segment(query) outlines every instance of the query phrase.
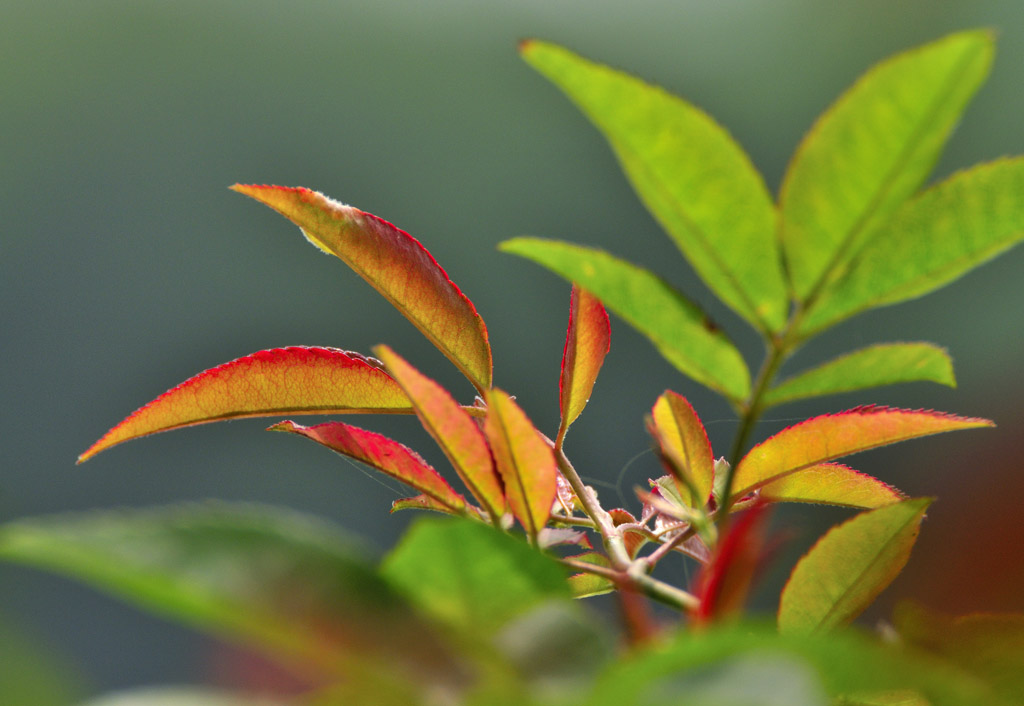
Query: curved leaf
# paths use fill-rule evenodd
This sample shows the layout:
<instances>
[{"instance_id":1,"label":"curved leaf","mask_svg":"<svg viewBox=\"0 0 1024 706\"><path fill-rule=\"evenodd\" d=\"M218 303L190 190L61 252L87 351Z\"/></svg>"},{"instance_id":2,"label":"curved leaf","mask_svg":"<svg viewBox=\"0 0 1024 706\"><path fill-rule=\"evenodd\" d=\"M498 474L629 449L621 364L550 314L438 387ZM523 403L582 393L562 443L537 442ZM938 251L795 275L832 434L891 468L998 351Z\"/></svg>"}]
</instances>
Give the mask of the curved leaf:
<instances>
[{"instance_id":1,"label":"curved leaf","mask_svg":"<svg viewBox=\"0 0 1024 706\"><path fill-rule=\"evenodd\" d=\"M893 343L873 345L847 354L780 382L765 394L765 405L769 406L800 399L852 391L891 384L916 381L930 381L955 387L952 361L945 349L929 343Z\"/></svg>"},{"instance_id":2,"label":"curved leaf","mask_svg":"<svg viewBox=\"0 0 1024 706\"><path fill-rule=\"evenodd\" d=\"M775 232L776 216L769 191L748 157L728 133L707 114L682 99L627 74L587 60L559 46L538 41L525 41L520 48L524 59L566 93L605 135L642 201L663 226L706 283L727 304L761 330L776 331L784 324L788 310L788 299Z\"/></svg>"},{"instance_id":3,"label":"curved leaf","mask_svg":"<svg viewBox=\"0 0 1024 706\"><path fill-rule=\"evenodd\" d=\"M294 706L294 701L260 696L255 702L251 695L197 687L148 687L110 693L77 704L77 706Z\"/></svg>"},{"instance_id":4,"label":"curved leaf","mask_svg":"<svg viewBox=\"0 0 1024 706\"><path fill-rule=\"evenodd\" d=\"M504 482L509 507L531 538L535 538L547 523L557 492L557 468L553 451L521 409L505 392L495 388L487 393L488 410L484 425L484 430L494 455L496 466Z\"/></svg>"},{"instance_id":5,"label":"curved leaf","mask_svg":"<svg viewBox=\"0 0 1024 706\"><path fill-rule=\"evenodd\" d=\"M829 463L815 465L784 476L761 487L758 497L766 502L793 502L823 504L872 509L903 500L905 496L894 488L873 477L840 464Z\"/></svg>"},{"instance_id":6,"label":"curved leaf","mask_svg":"<svg viewBox=\"0 0 1024 706\"><path fill-rule=\"evenodd\" d=\"M445 389L421 373L388 347L381 345L374 350L408 396L423 425L442 449L469 490L485 508L493 519L500 518L504 512L505 502L503 489L483 433L477 423L451 396Z\"/></svg>"},{"instance_id":7,"label":"curved leaf","mask_svg":"<svg viewBox=\"0 0 1024 706\"><path fill-rule=\"evenodd\" d=\"M337 256L378 291L422 332L481 391L491 386L492 360L486 327L472 303L448 277L444 270L415 238L380 218L328 198L320 193L304 188L235 184L231 188L269 206L299 226L306 238L323 251Z\"/></svg>"},{"instance_id":8,"label":"curved leaf","mask_svg":"<svg viewBox=\"0 0 1024 706\"><path fill-rule=\"evenodd\" d=\"M466 512L465 498L451 488L445 479L419 455L407 447L383 435L339 422L330 422L308 427L289 421L284 421L270 427L271 431L291 432L315 441L336 452L359 461L392 477L423 493L454 514Z\"/></svg>"},{"instance_id":9,"label":"curved leaf","mask_svg":"<svg viewBox=\"0 0 1024 706\"><path fill-rule=\"evenodd\" d=\"M784 634L807 634L829 630L849 623L861 613L896 576L907 562L926 510L932 498L908 500L865 512L830 530L797 564L782 593L778 616L779 631Z\"/></svg>"},{"instance_id":10,"label":"curved leaf","mask_svg":"<svg viewBox=\"0 0 1024 706\"><path fill-rule=\"evenodd\" d=\"M788 474L827 461L855 453L910 439L953 430L991 426L994 422L979 418L968 418L927 410L909 410L869 405L834 414L818 416L787 428L751 449L738 465L733 482L735 499Z\"/></svg>"},{"instance_id":11,"label":"curved leaf","mask_svg":"<svg viewBox=\"0 0 1024 706\"><path fill-rule=\"evenodd\" d=\"M964 108L987 75L993 56L993 39L989 32L973 31L953 35L886 60L867 72L820 118L799 147L787 171L780 193L782 241L791 282L798 301L811 299L845 264L878 224L884 221L926 179Z\"/></svg>"},{"instance_id":12,"label":"curved leaf","mask_svg":"<svg viewBox=\"0 0 1024 706\"><path fill-rule=\"evenodd\" d=\"M676 486L684 503L693 508L703 507L707 503L713 484L714 458L710 442L703 424L687 400L679 394L666 390L658 399L652 410L652 421L658 432L657 438L663 449L672 458L678 459L687 478L685 483L676 478ZM688 487L692 485L697 497L692 497Z\"/></svg>"},{"instance_id":13,"label":"curved leaf","mask_svg":"<svg viewBox=\"0 0 1024 706\"><path fill-rule=\"evenodd\" d=\"M580 414L589 400L596 379L605 357L610 349L610 327L608 315L599 299L577 285L573 285L570 298L570 313L565 345L563 351L559 384L559 396L561 421L556 441L559 445L568 428Z\"/></svg>"},{"instance_id":14,"label":"curved leaf","mask_svg":"<svg viewBox=\"0 0 1024 706\"><path fill-rule=\"evenodd\" d=\"M42 567L80 579L157 612L227 638L253 645L322 675L337 676L370 663L400 664L425 678L451 676L452 656L435 631L401 598L329 523L280 508L209 503L157 509L98 512L15 521L0 527L0 558Z\"/></svg>"},{"instance_id":15,"label":"curved leaf","mask_svg":"<svg viewBox=\"0 0 1024 706\"><path fill-rule=\"evenodd\" d=\"M808 336L864 310L919 297L947 284L1020 242L1024 235L1024 156L977 166L953 176L909 202L872 236L851 264L848 272L808 312L800 327L801 335Z\"/></svg>"},{"instance_id":16,"label":"curved leaf","mask_svg":"<svg viewBox=\"0 0 1024 706\"><path fill-rule=\"evenodd\" d=\"M445 514L460 514L454 512L446 505L425 494L421 494L412 497L396 499L393 503L390 511L392 513L403 510L429 510L439 512Z\"/></svg>"},{"instance_id":17,"label":"curved leaf","mask_svg":"<svg viewBox=\"0 0 1024 706\"><path fill-rule=\"evenodd\" d=\"M750 391L750 375L742 356L724 333L700 309L662 279L644 269L601 251L558 241L520 237L501 243L500 249L532 260L593 293L609 308L651 340L662 355L684 374L738 402L746 398Z\"/></svg>"},{"instance_id":18,"label":"curved leaf","mask_svg":"<svg viewBox=\"0 0 1024 706\"><path fill-rule=\"evenodd\" d=\"M329 348L289 347L261 351L212 368L185 381L141 408L110 430L77 459L79 463L116 444L148 434L204 423L239 418L291 414L388 413L412 413L412 405L396 381L367 358L356 353Z\"/></svg>"}]
</instances>

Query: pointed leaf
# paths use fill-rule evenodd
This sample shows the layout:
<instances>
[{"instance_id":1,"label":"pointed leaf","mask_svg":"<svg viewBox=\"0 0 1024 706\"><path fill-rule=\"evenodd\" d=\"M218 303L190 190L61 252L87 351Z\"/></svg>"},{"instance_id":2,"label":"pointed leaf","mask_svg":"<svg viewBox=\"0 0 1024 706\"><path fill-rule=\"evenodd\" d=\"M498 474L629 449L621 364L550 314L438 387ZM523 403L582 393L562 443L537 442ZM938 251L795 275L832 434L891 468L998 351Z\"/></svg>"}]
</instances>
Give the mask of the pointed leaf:
<instances>
[{"instance_id":1,"label":"pointed leaf","mask_svg":"<svg viewBox=\"0 0 1024 706\"><path fill-rule=\"evenodd\" d=\"M0 527L0 558L30 564L75 577L148 608L213 633L259 647L307 669L334 676L370 662L398 663L424 676L433 673L440 678L451 666L451 656L432 627L420 618L330 524L286 510L250 505L208 503L150 510L98 512L16 521Z\"/></svg>"},{"instance_id":2,"label":"pointed leaf","mask_svg":"<svg viewBox=\"0 0 1024 706\"><path fill-rule=\"evenodd\" d=\"M589 61L561 47L537 41L524 42L521 54L532 66L561 88L605 135L637 193L710 288L735 311L761 330L775 331L781 328L788 313L788 299L775 232L776 216L771 197L761 177L739 145L710 116L684 100L629 75Z\"/></svg>"},{"instance_id":3,"label":"pointed leaf","mask_svg":"<svg viewBox=\"0 0 1024 706\"><path fill-rule=\"evenodd\" d=\"M492 634L511 620L544 601L569 598L564 569L554 560L533 549L521 540L483 524L450 518L424 517L417 522L382 564L383 574L428 614L475 635Z\"/></svg>"},{"instance_id":4,"label":"pointed leaf","mask_svg":"<svg viewBox=\"0 0 1024 706\"><path fill-rule=\"evenodd\" d=\"M769 516L766 507L759 503L743 513L737 520L729 525L727 533L720 541L709 563L703 566L696 580L696 595L701 602L693 616L698 625L704 625L719 620L735 616L742 611L761 560L765 542L765 526Z\"/></svg>"},{"instance_id":5,"label":"pointed leaf","mask_svg":"<svg viewBox=\"0 0 1024 706\"><path fill-rule=\"evenodd\" d=\"M784 179L780 194L783 246L793 289L800 302L816 296L815 291L841 269L878 224L884 221L926 178L965 106L988 74L993 54L993 39L987 31L959 33L888 59L865 74L819 119L798 149Z\"/></svg>"},{"instance_id":6,"label":"pointed leaf","mask_svg":"<svg viewBox=\"0 0 1024 706\"><path fill-rule=\"evenodd\" d=\"M952 361L945 349L929 343L894 343L874 345L847 354L780 382L765 395L765 405L769 406L800 399L835 394L891 384L916 381L930 381L955 387Z\"/></svg>"},{"instance_id":7,"label":"pointed leaf","mask_svg":"<svg viewBox=\"0 0 1024 706\"><path fill-rule=\"evenodd\" d=\"M407 447L385 436L340 422L330 422L308 427L289 421L284 421L270 427L271 431L291 432L313 440L336 452L359 461L400 481L425 494L453 513L461 513L466 511L465 498L451 488L444 478L419 455Z\"/></svg>"},{"instance_id":8,"label":"pointed leaf","mask_svg":"<svg viewBox=\"0 0 1024 706\"><path fill-rule=\"evenodd\" d=\"M78 458L79 463L116 444L148 434L204 423L239 418L291 414L388 413L411 413L411 404L396 381L370 360L358 354L331 348L288 347L257 352L205 371L189 379L142 407L109 431Z\"/></svg>"},{"instance_id":9,"label":"pointed leaf","mask_svg":"<svg viewBox=\"0 0 1024 706\"><path fill-rule=\"evenodd\" d=\"M487 393L488 412L483 427L493 453L497 468L502 477L510 509L533 539L547 523L557 492L557 468L553 451L517 404L504 392L496 388Z\"/></svg>"},{"instance_id":10,"label":"pointed leaf","mask_svg":"<svg viewBox=\"0 0 1024 706\"><path fill-rule=\"evenodd\" d=\"M841 464L828 463L815 465L784 476L761 487L758 496L761 500L769 502L793 502L825 504L871 509L901 501L905 497L896 489L871 476L854 470Z\"/></svg>"},{"instance_id":11,"label":"pointed leaf","mask_svg":"<svg viewBox=\"0 0 1024 706\"><path fill-rule=\"evenodd\" d=\"M599 299L577 285L573 285L570 298L569 322L562 360L559 384L559 396L561 415L561 422L556 440L560 444L565 432L580 414L589 400L597 375L610 348L610 327L608 315Z\"/></svg>"},{"instance_id":12,"label":"pointed leaf","mask_svg":"<svg viewBox=\"0 0 1024 706\"><path fill-rule=\"evenodd\" d=\"M697 493L697 497L692 497L685 483L676 483L682 501L690 507L699 508L706 504L712 490L714 461L712 449L703 424L687 400L679 394L666 390L658 399L652 410L652 420L659 433L658 438L663 450L682 461L687 477Z\"/></svg>"},{"instance_id":13,"label":"pointed leaf","mask_svg":"<svg viewBox=\"0 0 1024 706\"><path fill-rule=\"evenodd\" d=\"M492 373L491 351L486 326L472 303L448 277L444 270L415 238L376 216L340 203L310 189L236 184L231 188L269 206L299 226L306 238L323 251L337 256L378 291L422 332L481 391L490 386Z\"/></svg>"},{"instance_id":14,"label":"pointed leaf","mask_svg":"<svg viewBox=\"0 0 1024 706\"><path fill-rule=\"evenodd\" d=\"M609 308L651 340L662 355L683 373L736 401L744 400L750 393L750 375L742 356L728 338L702 311L666 282L652 273L602 251L558 241L521 237L501 243L500 250L529 258L593 293Z\"/></svg>"},{"instance_id":15,"label":"pointed leaf","mask_svg":"<svg viewBox=\"0 0 1024 706\"><path fill-rule=\"evenodd\" d=\"M451 462L462 481L493 518L500 518L504 512L505 502L501 483L485 438L477 423L451 396L445 389L421 373L388 347L383 345L375 348L375 352L398 382L410 400L425 429L430 433Z\"/></svg>"},{"instance_id":16,"label":"pointed leaf","mask_svg":"<svg viewBox=\"0 0 1024 706\"><path fill-rule=\"evenodd\" d=\"M733 482L733 499L738 498L770 482L788 474L820 463L855 453L910 439L953 430L990 426L994 426L993 422L979 418L968 418L927 410L908 410L869 405L834 414L818 416L787 428L751 449L737 467Z\"/></svg>"},{"instance_id":17,"label":"pointed leaf","mask_svg":"<svg viewBox=\"0 0 1024 706\"><path fill-rule=\"evenodd\" d=\"M571 576L567 579L569 587L574 598L584 598L607 594L615 590L614 584L606 578L589 572L580 572ZM597 552L591 552L570 557L577 561L604 567L610 567L610 562L606 556Z\"/></svg>"},{"instance_id":18,"label":"pointed leaf","mask_svg":"<svg viewBox=\"0 0 1024 706\"><path fill-rule=\"evenodd\" d=\"M951 177L908 203L872 236L850 265L849 271L809 311L799 329L807 336L862 311L919 297L947 284L1020 242L1024 236L1024 159L1019 157L980 165Z\"/></svg>"},{"instance_id":19,"label":"pointed leaf","mask_svg":"<svg viewBox=\"0 0 1024 706\"><path fill-rule=\"evenodd\" d=\"M896 576L907 562L924 514L932 498L908 500L865 512L830 530L797 564L782 593L778 617L779 629L782 634L807 634L829 630L848 624L862 612Z\"/></svg>"}]
</instances>

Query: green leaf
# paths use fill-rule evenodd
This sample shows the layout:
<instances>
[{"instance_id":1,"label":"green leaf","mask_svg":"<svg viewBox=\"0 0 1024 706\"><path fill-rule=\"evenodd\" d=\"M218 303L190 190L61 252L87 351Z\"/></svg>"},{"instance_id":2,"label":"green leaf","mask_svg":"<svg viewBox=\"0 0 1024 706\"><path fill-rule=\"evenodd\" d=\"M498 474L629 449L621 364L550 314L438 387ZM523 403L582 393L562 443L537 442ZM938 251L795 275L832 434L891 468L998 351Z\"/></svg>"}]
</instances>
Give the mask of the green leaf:
<instances>
[{"instance_id":1,"label":"green leaf","mask_svg":"<svg viewBox=\"0 0 1024 706\"><path fill-rule=\"evenodd\" d=\"M952 665L938 664L897 646L874 641L850 629L823 635L780 635L773 627L747 623L698 631L681 631L669 642L634 651L605 670L584 702L589 706L645 706L649 704L694 703L688 698L695 689L725 686L732 679L749 676L748 666L773 665L779 668L761 671L762 694L710 702L716 705L762 706L772 689L784 690L786 677L808 678L798 667L802 664L810 667L828 696L834 699L845 694L902 690L919 690L933 706L992 706L1003 703L978 681Z\"/></svg>"},{"instance_id":2,"label":"green leaf","mask_svg":"<svg viewBox=\"0 0 1024 706\"><path fill-rule=\"evenodd\" d=\"M1014 157L977 166L953 176L907 203L868 242L850 265L849 271L808 312L799 329L802 335L808 336L864 310L919 297L947 284L1020 242L1024 234L1024 157Z\"/></svg>"},{"instance_id":3,"label":"green leaf","mask_svg":"<svg viewBox=\"0 0 1024 706\"><path fill-rule=\"evenodd\" d=\"M382 567L383 574L427 613L470 634L490 634L532 607L550 599L570 598L565 571L557 562L543 555L518 539L477 522L435 517L420 519L385 560Z\"/></svg>"},{"instance_id":4,"label":"green leaf","mask_svg":"<svg viewBox=\"0 0 1024 706\"><path fill-rule=\"evenodd\" d=\"M840 393L903 382L928 381L955 387L952 361L945 349L928 343L895 343L874 345L847 354L780 382L765 394L765 405L770 406L801 399Z\"/></svg>"},{"instance_id":5,"label":"green leaf","mask_svg":"<svg viewBox=\"0 0 1024 706\"><path fill-rule=\"evenodd\" d=\"M0 527L0 558L34 565L78 578L157 612L216 634L257 646L280 658L335 676L371 663L385 662L443 681L451 672L450 655L436 634L331 525L288 511L268 507L208 503L158 509L98 512L16 521Z\"/></svg>"},{"instance_id":6,"label":"green leaf","mask_svg":"<svg viewBox=\"0 0 1024 706\"><path fill-rule=\"evenodd\" d=\"M750 391L750 375L742 356L728 338L703 312L667 283L652 273L600 250L587 248L564 242L536 238L518 237L502 243L500 249L532 260L595 294L610 309L650 339L665 358L686 375L738 402L746 398Z\"/></svg>"},{"instance_id":7,"label":"green leaf","mask_svg":"<svg viewBox=\"0 0 1024 706\"><path fill-rule=\"evenodd\" d=\"M896 576L907 562L926 510L933 499L922 498L903 501L860 514L826 533L797 564L782 593L778 616L779 631L785 634L805 634L825 632L848 623L858 616Z\"/></svg>"},{"instance_id":8,"label":"green leaf","mask_svg":"<svg viewBox=\"0 0 1024 706\"><path fill-rule=\"evenodd\" d=\"M953 35L886 60L867 72L820 118L799 147L787 171L780 193L783 247L793 289L799 302L815 298L878 226L923 183L968 101L987 76L994 51L992 35L981 30Z\"/></svg>"},{"instance_id":9,"label":"green leaf","mask_svg":"<svg viewBox=\"0 0 1024 706\"><path fill-rule=\"evenodd\" d=\"M682 99L627 74L587 60L559 46L538 41L526 41L521 48L524 59L567 94L607 138L638 195L682 251L705 282L728 305L762 331L777 331L784 324L788 311L788 298L781 268L781 259L775 235L776 216L769 191L747 156L726 130L701 110Z\"/></svg>"},{"instance_id":10,"label":"green leaf","mask_svg":"<svg viewBox=\"0 0 1024 706\"><path fill-rule=\"evenodd\" d=\"M3 702L20 706L66 706L76 700L76 696L84 691L81 677L67 660L50 646L44 645L10 624L5 615L0 617L0 696Z\"/></svg>"}]
</instances>

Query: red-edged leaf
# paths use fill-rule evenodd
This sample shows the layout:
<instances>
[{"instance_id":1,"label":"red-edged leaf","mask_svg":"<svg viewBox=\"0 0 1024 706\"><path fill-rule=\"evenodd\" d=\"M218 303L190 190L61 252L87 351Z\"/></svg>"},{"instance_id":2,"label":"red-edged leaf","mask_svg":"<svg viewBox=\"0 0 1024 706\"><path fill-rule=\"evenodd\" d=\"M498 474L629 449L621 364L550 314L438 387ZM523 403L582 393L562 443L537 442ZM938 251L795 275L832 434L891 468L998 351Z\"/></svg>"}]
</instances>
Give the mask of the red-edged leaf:
<instances>
[{"instance_id":1,"label":"red-edged leaf","mask_svg":"<svg viewBox=\"0 0 1024 706\"><path fill-rule=\"evenodd\" d=\"M556 440L559 445L567 430L580 414L589 400L597 375L610 348L610 326L608 314L598 298L574 284L571 291L569 322L562 360L559 387L561 422Z\"/></svg>"},{"instance_id":2,"label":"red-edged leaf","mask_svg":"<svg viewBox=\"0 0 1024 706\"><path fill-rule=\"evenodd\" d=\"M495 520L504 514L505 502L501 482L497 474L487 442L477 423L452 397L443 387L421 373L388 347L382 345L373 349L411 401L424 427L432 436L449 459L457 473L470 491Z\"/></svg>"},{"instance_id":3,"label":"red-edged leaf","mask_svg":"<svg viewBox=\"0 0 1024 706\"><path fill-rule=\"evenodd\" d=\"M557 468L553 451L517 404L504 392L495 388L487 392L488 410L484 425L484 430L493 451L497 467L503 480L510 509L531 537L536 537L548 520L557 492Z\"/></svg>"},{"instance_id":4,"label":"red-edged leaf","mask_svg":"<svg viewBox=\"0 0 1024 706\"><path fill-rule=\"evenodd\" d=\"M918 534L924 514L932 498L918 498L895 503L862 513L827 532L796 565L782 593L778 615L779 630L784 634L807 634L829 630L847 624L860 614L898 574L906 563Z\"/></svg>"},{"instance_id":5,"label":"red-edged leaf","mask_svg":"<svg viewBox=\"0 0 1024 706\"><path fill-rule=\"evenodd\" d=\"M863 406L839 413L815 417L783 430L755 447L739 462L733 482L733 498L737 498L789 473L820 463L862 451L910 439L947 431L995 425L991 421L979 418L968 418L927 410L910 410L890 408L882 406Z\"/></svg>"},{"instance_id":6,"label":"red-edged leaf","mask_svg":"<svg viewBox=\"0 0 1024 706\"><path fill-rule=\"evenodd\" d=\"M869 475L861 473L841 464L829 463L816 465L784 476L763 486L758 494L761 500L771 502L793 502L826 504L869 509L879 507L903 500L905 496L896 489Z\"/></svg>"},{"instance_id":7,"label":"red-edged leaf","mask_svg":"<svg viewBox=\"0 0 1024 706\"><path fill-rule=\"evenodd\" d=\"M313 440L336 452L354 459L374 468L406 484L429 497L453 513L463 513L466 509L466 499L451 487L438 472L416 453L407 447L383 435L340 422L329 422L309 427L303 426L290 421L284 421L270 427L271 431L291 432Z\"/></svg>"},{"instance_id":8,"label":"red-edged leaf","mask_svg":"<svg viewBox=\"0 0 1024 706\"><path fill-rule=\"evenodd\" d=\"M624 534L623 539L628 554L632 557L636 557L639 551L648 541L647 537L641 532L637 530L627 529ZM611 517L615 526L619 526L627 524L637 524L637 519L628 511L622 508L613 508L608 511L609 516Z\"/></svg>"},{"instance_id":9,"label":"red-edged leaf","mask_svg":"<svg viewBox=\"0 0 1024 706\"><path fill-rule=\"evenodd\" d=\"M763 504L757 504L742 514L737 521L730 524L727 534L721 540L709 563L703 567L696 581L699 606L693 617L697 624L701 625L736 614L742 610L757 570L761 563L765 541L764 529L768 514Z\"/></svg>"},{"instance_id":10,"label":"red-edged leaf","mask_svg":"<svg viewBox=\"0 0 1024 706\"><path fill-rule=\"evenodd\" d=\"M410 509L421 510L430 510L447 514L456 514L448 507L444 505L427 495L423 494L417 496L395 500L392 504L391 512Z\"/></svg>"},{"instance_id":11,"label":"red-edged leaf","mask_svg":"<svg viewBox=\"0 0 1024 706\"><path fill-rule=\"evenodd\" d=\"M449 278L444 270L415 238L380 218L333 200L318 192L303 188L237 184L230 187L269 206L299 226L306 238L323 251L337 256L375 288L406 317L482 391L491 385L492 361L486 326L471 302Z\"/></svg>"},{"instance_id":12,"label":"red-edged leaf","mask_svg":"<svg viewBox=\"0 0 1024 706\"><path fill-rule=\"evenodd\" d=\"M685 479L676 478L676 484L683 501L691 507L699 508L705 505L712 490L714 460L711 446L705 429L695 411L685 398L667 389L657 400L652 411L652 422L657 431L655 436L662 450L669 460L676 459L675 463L669 463L669 471L680 471L685 474ZM692 486L697 497L692 497L688 486Z\"/></svg>"},{"instance_id":13,"label":"red-edged leaf","mask_svg":"<svg viewBox=\"0 0 1024 706\"><path fill-rule=\"evenodd\" d=\"M381 413L411 413L411 403L395 380L365 357L358 354L329 348L289 347L261 351L212 368L189 379L142 407L112 429L78 458L79 463L116 444L145 435L192 425L237 418L291 414Z\"/></svg>"}]
</instances>

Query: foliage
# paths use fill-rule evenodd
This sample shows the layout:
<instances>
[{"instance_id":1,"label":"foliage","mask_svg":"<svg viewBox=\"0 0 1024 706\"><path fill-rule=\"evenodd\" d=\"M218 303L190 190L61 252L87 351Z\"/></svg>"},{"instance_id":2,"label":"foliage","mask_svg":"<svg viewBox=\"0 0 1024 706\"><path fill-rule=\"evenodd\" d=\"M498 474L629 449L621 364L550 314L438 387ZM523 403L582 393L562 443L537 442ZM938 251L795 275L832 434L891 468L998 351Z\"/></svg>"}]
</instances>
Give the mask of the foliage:
<instances>
[{"instance_id":1,"label":"foliage","mask_svg":"<svg viewBox=\"0 0 1024 706\"><path fill-rule=\"evenodd\" d=\"M465 375L478 396L461 401L384 344L369 356L328 347L263 350L198 374L130 415L79 456L80 463L123 441L170 429L240 417L316 414L415 414L443 451L466 495L414 451L380 434L335 420L306 427L288 419L269 428L302 436L409 485L412 494L391 508L431 510L450 517L422 518L380 564L369 561L330 525L277 508L215 504L19 520L0 527L0 556L78 577L176 619L261 649L302 676L310 690L291 704L496 704L647 703L684 697L691 704L987 704L1008 703L1024 692L1021 618L949 618L907 608L895 626L908 643L899 647L849 626L907 563L931 498L909 498L882 481L834 461L857 452L941 432L992 426L987 419L869 405L807 419L747 448L762 411L795 400L904 382L955 383L947 352L927 342L873 344L779 382L779 367L807 340L856 313L927 294L1019 242L1024 230L1024 158L981 164L919 192L960 114L989 71L994 43L987 31L959 33L891 59L870 70L817 121L789 164L777 204L740 146L713 119L681 98L549 43L528 40L520 47L524 59L568 95L604 134L639 196L710 290L762 336L767 353L755 375L724 329L662 277L614 255L581 245L530 237L509 239L500 249L528 258L572 282L559 388L561 423L550 437L536 428L511 394L492 385L492 358L486 325L474 306L419 241L386 221L305 188L246 185L232 187L292 220L314 246L341 259L396 307ZM697 412L682 395L666 389L644 420L666 473L638 494L638 510L604 507L564 453L565 435L587 404L611 341L606 308L644 334L679 372L725 397L741 421L732 450L717 460ZM735 620L771 544L765 530L769 508L779 502L821 503L864 510L829 530L795 566L781 596L776 626ZM576 597L617 592L631 651L617 656L614 635L586 614ZM97 704L236 703L231 695L151 690ZM665 581L657 569L668 558L700 566L691 587ZM671 620L650 612L649 599L670 607Z\"/></svg>"}]
</instances>

